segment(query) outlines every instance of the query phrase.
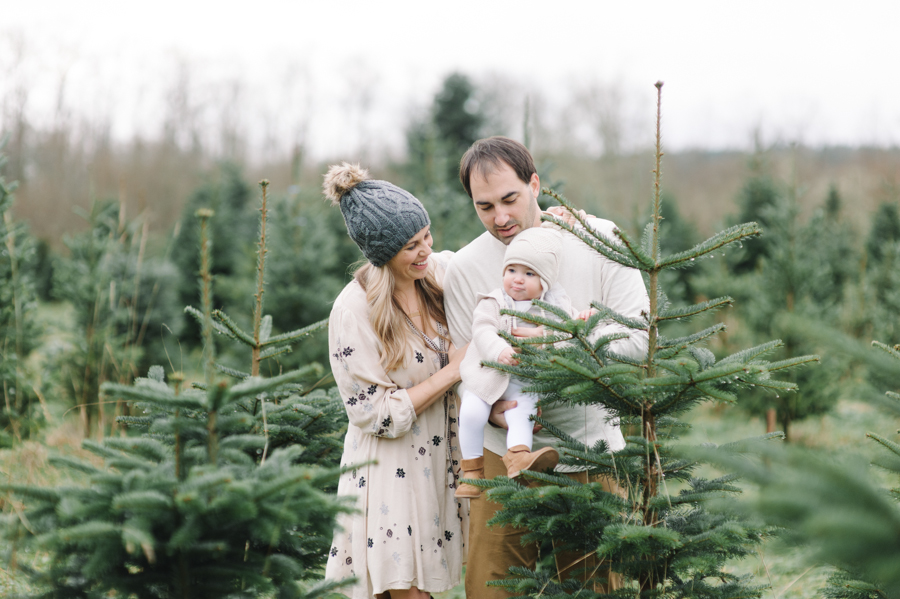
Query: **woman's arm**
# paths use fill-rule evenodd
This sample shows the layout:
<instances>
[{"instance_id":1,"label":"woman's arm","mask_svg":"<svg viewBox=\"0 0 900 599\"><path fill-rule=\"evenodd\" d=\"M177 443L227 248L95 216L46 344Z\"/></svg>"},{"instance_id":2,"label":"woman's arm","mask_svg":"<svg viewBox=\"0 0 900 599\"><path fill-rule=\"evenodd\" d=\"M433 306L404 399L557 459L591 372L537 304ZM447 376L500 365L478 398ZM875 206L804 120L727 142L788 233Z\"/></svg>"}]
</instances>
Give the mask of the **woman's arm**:
<instances>
[{"instance_id":1,"label":"woman's arm","mask_svg":"<svg viewBox=\"0 0 900 599\"><path fill-rule=\"evenodd\" d=\"M460 381L459 366L464 357L468 345L458 349L451 349L449 364L424 381L406 390L412 403L416 415L420 414L429 407L456 383Z\"/></svg>"}]
</instances>

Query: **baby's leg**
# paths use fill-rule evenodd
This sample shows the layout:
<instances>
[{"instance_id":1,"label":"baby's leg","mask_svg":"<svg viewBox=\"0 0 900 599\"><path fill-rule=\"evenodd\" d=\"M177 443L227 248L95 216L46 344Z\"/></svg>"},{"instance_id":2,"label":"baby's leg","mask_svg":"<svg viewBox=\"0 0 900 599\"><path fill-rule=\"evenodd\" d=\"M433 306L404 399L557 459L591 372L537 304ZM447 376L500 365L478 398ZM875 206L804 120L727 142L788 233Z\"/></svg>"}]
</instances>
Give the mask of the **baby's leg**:
<instances>
[{"instance_id":1,"label":"baby's leg","mask_svg":"<svg viewBox=\"0 0 900 599\"><path fill-rule=\"evenodd\" d=\"M520 445L526 445L531 451L533 444L533 430L534 422L528 418L536 414L538 398L536 395L523 393L521 391L523 385L514 379L511 379L508 388L501 399L514 400L518 403L516 407L505 412L506 421L508 425L507 444L507 449Z\"/></svg>"},{"instance_id":2,"label":"baby's leg","mask_svg":"<svg viewBox=\"0 0 900 599\"><path fill-rule=\"evenodd\" d=\"M459 433L460 449L463 459L471 459L483 456L484 434L484 426L487 424L492 407L472 392L465 391L462 396L462 403L459 414Z\"/></svg>"}]
</instances>

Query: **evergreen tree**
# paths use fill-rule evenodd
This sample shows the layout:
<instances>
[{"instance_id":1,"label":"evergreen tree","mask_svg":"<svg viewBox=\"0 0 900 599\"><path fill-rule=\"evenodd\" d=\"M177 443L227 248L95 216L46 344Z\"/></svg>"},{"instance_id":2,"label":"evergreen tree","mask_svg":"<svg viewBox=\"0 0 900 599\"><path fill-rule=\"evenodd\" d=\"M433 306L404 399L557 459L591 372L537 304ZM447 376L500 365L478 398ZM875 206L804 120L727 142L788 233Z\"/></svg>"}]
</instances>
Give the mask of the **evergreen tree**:
<instances>
[{"instance_id":1,"label":"evergreen tree","mask_svg":"<svg viewBox=\"0 0 900 599\"><path fill-rule=\"evenodd\" d=\"M219 281L213 299L213 305L239 307L243 313L252 289L252 283L246 283L250 278L240 276L239 271L251 254L254 236L253 200L251 187L244 179L238 166L224 162L215 172L210 174L207 181L195 190L188 199L183 209L180 227L172 253L173 259L181 274L179 293L180 306L192 304L196 295L196 290L193 282L199 269L199 258L195 249L198 245L197 228L192 226L197 209L206 208L214 210L218 217L210 223L212 239L219 240L212 249L213 276ZM190 320L183 338L189 342L197 344L200 340L200 327Z\"/></svg>"},{"instance_id":2,"label":"evergreen tree","mask_svg":"<svg viewBox=\"0 0 900 599\"><path fill-rule=\"evenodd\" d=\"M274 198L271 210L269 242L270 254L267 269L271 279L279 282L267 291L267 303L272 313L280 315L272 333L299 329L328 317L333 300L350 280L348 266L362 258L359 250L349 237L340 212L329 208L322 200L321 190L316 188L315 193L304 190L295 195ZM291 368L314 361L327 363L327 339L324 334L307 340L291 354L284 354L269 363L272 371L277 372L281 366Z\"/></svg>"},{"instance_id":3,"label":"evergreen tree","mask_svg":"<svg viewBox=\"0 0 900 599\"><path fill-rule=\"evenodd\" d=\"M779 203L781 192L770 174L765 173L760 152L757 151L752 164L751 176L745 183L738 196L739 214L736 222L757 222L763 230L767 230L772 224L774 215L772 211ZM769 254L769 239L762 237L747 240L731 262L731 269L734 273L739 274L754 270L758 265L761 259Z\"/></svg>"},{"instance_id":4,"label":"evergreen tree","mask_svg":"<svg viewBox=\"0 0 900 599\"><path fill-rule=\"evenodd\" d=\"M39 332L32 317L36 296L33 274L34 242L24 227L13 220L11 211L16 183L7 183L0 175L0 391L3 397L0 418L0 446L9 446L13 441L29 435L41 422L34 390L29 381L30 377L25 361L37 343ZM6 158L0 153L0 169Z\"/></svg>"},{"instance_id":5,"label":"evergreen tree","mask_svg":"<svg viewBox=\"0 0 900 599\"><path fill-rule=\"evenodd\" d=\"M8 485L4 488L29 501L24 513L8 517L4 533L9 540L25 535L26 542L50 554L48 569L23 568L41 588L35 597L95 597L116 595L141 598L184 598L255 597L308 598L330 596L340 582L319 582L337 514L349 509L330 494L338 483L341 442L337 435L345 420L341 402L333 393L314 388L322 368L315 364L268 379L259 378L259 362L278 354L325 323L273 337L271 316L263 315L266 245L266 201L264 185L252 334L239 329L227 315L211 310L210 242L207 235L212 210L200 210L202 310L188 309L203 321L205 381L191 389L183 389L184 375L172 372L166 385L164 369L156 367L133 385L103 384L104 395L134 401L145 414L122 419L147 432L141 437L107 439L102 444L85 440L84 447L104 459L105 468L61 457L54 461L87 474L89 486L50 488ZM250 372L241 373L215 363L214 330L251 346ZM220 371L241 380L234 385L222 380Z\"/></svg>"},{"instance_id":6,"label":"evergreen tree","mask_svg":"<svg viewBox=\"0 0 900 599\"><path fill-rule=\"evenodd\" d=\"M672 254L688 250L694 246L701 238L695 226L682 216L674 199L670 194L663 193L661 203L660 248L663 253ZM702 269L703 263L689 269L679 269L662 273L665 288L669 289L670 298L688 302L696 301L698 292L695 279L698 270Z\"/></svg>"},{"instance_id":7,"label":"evergreen tree","mask_svg":"<svg viewBox=\"0 0 900 599\"><path fill-rule=\"evenodd\" d=\"M585 322L577 320L558 322L515 313L552 331L544 337L521 341L506 337L521 350L519 366L488 365L534 381L529 389L542 394L542 404L601 405L634 434L626 437L625 449L611 453L603 440L591 448L564 436L549 423L537 419L561 440L561 464L586 468L590 475L603 475L617 482L623 494L605 492L599 482L580 483L556 474L523 472L527 481L544 483L534 488L501 477L478 485L490 488L488 498L505 506L490 524L528 528L524 542L543 542L550 555L568 550L603 561L626 580L621 596L737 598L761 596L762 587L726 571L725 560L746 556L760 540L761 532L734 514L711 513L704 506L710 498L739 492L732 474L709 480L695 475L699 464L676 450L675 443L688 424L677 418L702 401L735 402L750 385L785 393L794 391L794 384L774 379L773 374L812 360L810 356L770 363L762 357L780 345L776 340L718 359L701 344L725 327L720 324L675 339L663 336L660 329L673 321L682 320L732 304L727 296L683 308L670 306L659 284L662 271L691 266L703 257L760 233L755 223L734 226L685 251L667 256L660 254L660 113L658 104L656 168L652 220L639 244L619 229L615 241L594 232L583 220L577 228L549 218L609 259L646 274L651 308L644 319L631 320L595 303L598 313ZM598 597L591 583L605 583L608 572L588 565L570 578L560 579L554 567L539 563L537 571L511 567L511 578L496 584L529 597ZM593 339L590 332L602 321L612 321L649 334L648 354L641 361L612 353L608 344L623 333ZM547 303L541 306L565 320L567 315ZM563 346L542 345L562 339Z\"/></svg>"},{"instance_id":8,"label":"evergreen tree","mask_svg":"<svg viewBox=\"0 0 900 599\"><path fill-rule=\"evenodd\" d=\"M145 220L125 218L121 203L109 201L93 201L89 212L78 212L88 222L88 230L67 238L65 242L70 253L55 270L53 289L56 298L71 303L75 310L76 333L70 349L58 359L58 386L74 405L78 406L85 438L98 430L102 436L107 428L106 409L96 401L100 386L104 381L131 382L140 371L146 371L148 358L160 362L166 358L159 335L164 327L176 335L180 333L183 316L177 307L175 291L179 280L177 272L169 261L147 258L145 252L149 231Z\"/></svg>"},{"instance_id":9,"label":"evergreen tree","mask_svg":"<svg viewBox=\"0 0 900 599\"><path fill-rule=\"evenodd\" d=\"M444 81L425 116L412 121L407 130L407 162L403 169L406 181L404 187L416 195L424 204L432 218L432 232L436 248L456 250L479 234L480 224L469 219L459 217L460 213L469 209L471 202L458 181L459 160L470 145L481 136L485 118L478 104L476 87L464 74L450 74Z\"/></svg>"},{"instance_id":10,"label":"evergreen tree","mask_svg":"<svg viewBox=\"0 0 900 599\"><path fill-rule=\"evenodd\" d=\"M715 282L739 301L735 316L745 325L743 334L736 337L756 342L771 337L784 328L781 321L785 315L836 324L841 317L846 287L852 276L858 256L849 227L837 219L834 193L826 201L827 210L820 207L807 223L801 220L795 192L778 193L773 202L761 214L769 224L766 232L768 239L763 252L755 255L754 269L725 274ZM822 368L802 369L788 373L788 380L799 384L797 393L785 394L754 390L747 394L741 404L742 409L766 419L768 431L773 432L778 424L789 439L791 424L809 417L826 413L838 402L842 389L840 380L849 368L837 355L828 354ZM818 351L818 347L799 332L783 332L784 346L775 356L789 358Z\"/></svg>"},{"instance_id":11,"label":"evergreen tree","mask_svg":"<svg viewBox=\"0 0 900 599\"><path fill-rule=\"evenodd\" d=\"M779 537L791 548L798 550L810 564L825 563L837 567L820 594L833 599L892 599L900 597L900 493L900 450L894 425L891 437L869 431L866 436L877 443L882 453L872 462L883 476L875 476L862 455L851 451L829 452L796 448L770 448L762 453L762 460L752 461L745 457L720 460L722 466L736 469L759 487L759 493L745 505L753 515L780 531ZM894 385L900 382L900 348L874 342L883 353L866 356L869 368L891 378ZM900 418L900 393L890 391L877 402L889 418L886 426ZM859 354L856 339L840 338L841 350ZM880 482L886 473L893 487L885 490Z\"/></svg>"},{"instance_id":12,"label":"evergreen tree","mask_svg":"<svg viewBox=\"0 0 900 599\"><path fill-rule=\"evenodd\" d=\"M900 311L900 211L895 203L883 203L872 217L872 224L866 242L866 254L864 278L861 284L861 298L854 310L857 332L869 338L876 336L891 344L900 342L900 324L895 317Z\"/></svg>"}]
</instances>

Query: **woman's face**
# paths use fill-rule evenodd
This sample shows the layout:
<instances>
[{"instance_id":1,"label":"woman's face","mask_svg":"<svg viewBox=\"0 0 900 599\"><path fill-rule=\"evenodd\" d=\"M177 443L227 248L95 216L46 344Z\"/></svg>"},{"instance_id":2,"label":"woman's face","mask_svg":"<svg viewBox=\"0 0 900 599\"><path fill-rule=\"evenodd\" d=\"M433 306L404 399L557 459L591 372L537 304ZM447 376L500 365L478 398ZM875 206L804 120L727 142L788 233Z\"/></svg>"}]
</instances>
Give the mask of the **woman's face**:
<instances>
[{"instance_id":1,"label":"woman's face","mask_svg":"<svg viewBox=\"0 0 900 599\"><path fill-rule=\"evenodd\" d=\"M432 252L431 248L433 241L430 231L430 226L426 226L410 239L404 247L385 265L392 270L398 285L408 284L425 277L428 264L428 258Z\"/></svg>"}]
</instances>

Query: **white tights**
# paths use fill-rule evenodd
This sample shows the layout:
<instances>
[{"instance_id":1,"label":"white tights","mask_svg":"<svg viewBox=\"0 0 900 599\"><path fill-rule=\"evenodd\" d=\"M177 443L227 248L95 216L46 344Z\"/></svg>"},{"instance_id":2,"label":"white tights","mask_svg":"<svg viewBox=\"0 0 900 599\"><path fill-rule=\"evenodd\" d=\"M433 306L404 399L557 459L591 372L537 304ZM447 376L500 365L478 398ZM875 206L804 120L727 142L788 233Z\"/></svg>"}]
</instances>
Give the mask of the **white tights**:
<instances>
[{"instance_id":1,"label":"white tights","mask_svg":"<svg viewBox=\"0 0 900 599\"><path fill-rule=\"evenodd\" d=\"M488 421L492 406L467 389L463 394L459 417L459 440L463 459L471 459L483 456L484 428ZM507 441L507 449L519 445L525 445L531 450L533 442L533 422L528 419L537 412L538 396L521 392L523 384L512 377L507 388L499 400L515 400L518 405L504 413L508 424Z\"/></svg>"}]
</instances>

